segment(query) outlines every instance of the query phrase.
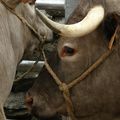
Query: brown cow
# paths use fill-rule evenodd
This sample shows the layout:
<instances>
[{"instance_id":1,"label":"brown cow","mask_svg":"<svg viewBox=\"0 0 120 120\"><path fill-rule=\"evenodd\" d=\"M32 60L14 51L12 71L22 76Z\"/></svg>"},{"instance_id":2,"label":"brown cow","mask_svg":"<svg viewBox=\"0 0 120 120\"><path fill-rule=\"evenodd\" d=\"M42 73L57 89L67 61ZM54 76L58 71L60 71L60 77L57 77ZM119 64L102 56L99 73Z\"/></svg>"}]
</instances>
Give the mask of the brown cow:
<instances>
[{"instance_id":1,"label":"brown cow","mask_svg":"<svg viewBox=\"0 0 120 120\"><path fill-rule=\"evenodd\" d=\"M32 53L35 48L39 45L39 41L38 39L32 31L24 24L20 21L20 19L12 13L0 2L0 57L1 55L0 60L0 120L5 120L5 118L3 110L3 106L6 99L9 94L10 91L14 80L17 64L19 63L23 55L23 54L31 52ZM48 40L52 38L52 32L45 25L38 16L35 11L34 5L25 4L21 3L20 4L18 0L5 0L8 2L6 3L11 6L15 6L19 3L19 4L15 9L16 12L27 20L36 30L39 34L39 36L46 36ZM12 5L13 2L14 5ZM10 4L7 3L12 3Z\"/></svg>"},{"instance_id":2,"label":"brown cow","mask_svg":"<svg viewBox=\"0 0 120 120\"><path fill-rule=\"evenodd\" d=\"M78 6L73 13L67 23L73 25L62 25L54 22L50 20L43 15L40 15L45 22L62 36L59 41L57 48L53 53L50 58L48 56L48 62L53 70L57 75L62 82L69 83L74 79L81 75L91 65L108 49L108 45L110 40L114 33L116 28L120 25L120 0L80 0ZM120 33L118 28L116 40L118 40L113 44L117 46L117 48L114 53L110 56L96 69L88 76L82 81L71 89L70 88L71 98L73 103L74 109L74 113L77 118L81 120L119 120L120 118L120 67L120 37L119 35ZM59 89L53 78L44 66L39 76L32 88L28 91L27 98L28 107L31 112L37 116L42 117L50 117L56 114L62 114L66 115L67 111L65 101L62 93ZM73 24L77 22L77 24Z\"/></svg>"}]
</instances>

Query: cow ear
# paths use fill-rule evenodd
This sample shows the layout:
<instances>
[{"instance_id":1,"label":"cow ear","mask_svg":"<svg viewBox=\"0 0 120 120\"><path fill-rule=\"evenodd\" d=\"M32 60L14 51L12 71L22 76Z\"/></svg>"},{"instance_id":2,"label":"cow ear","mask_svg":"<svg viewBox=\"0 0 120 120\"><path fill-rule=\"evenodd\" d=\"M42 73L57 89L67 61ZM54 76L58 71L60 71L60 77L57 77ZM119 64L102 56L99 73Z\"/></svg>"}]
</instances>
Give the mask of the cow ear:
<instances>
[{"instance_id":1,"label":"cow ear","mask_svg":"<svg viewBox=\"0 0 120 120\"><path fill-rule=\"evenodd\" d=\"M119 17L116 13L111 13L113 14L110 14L106 16L104 21L103 24L103 30L105 34L105 38L106 36L107 40L110 40L115 32L115 31L117 27L118 25L119 27L119 23L118 20L120 19L120 15Z\"/></svg>"}]
</instances>

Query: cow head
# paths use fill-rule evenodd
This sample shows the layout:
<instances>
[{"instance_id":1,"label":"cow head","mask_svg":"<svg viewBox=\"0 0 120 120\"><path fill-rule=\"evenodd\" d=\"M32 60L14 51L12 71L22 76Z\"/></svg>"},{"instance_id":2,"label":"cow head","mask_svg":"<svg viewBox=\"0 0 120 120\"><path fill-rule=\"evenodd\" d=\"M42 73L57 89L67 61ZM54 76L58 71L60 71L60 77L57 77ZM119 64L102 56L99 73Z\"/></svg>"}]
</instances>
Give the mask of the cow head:
<instances>
[{"instance_id":1,"label":"cow head","mask_svg":"<svg viewBox=\"0 0 120 120\"><path fill-rule=\"evenodd\" d=\"M46 37L47 41L48 40L52 39L52 32L45 24L41 19L37 13L36 11L35 4L34 2L29 2L31 3L24 4L22 3L16 7L16 10L18 14L19 14L27 20L30 25L31 23L31 25L39 34L40 35Z\"/></svg>"},{"instance_id":2,"label":"cow head","mask_svg":"<svg viewBox=\"0 0 120 120\"><path fill-rule=\"evenodd\" d=\"M22 13L22 15L31 25L36 31L39 35L41 37L40 41L42 41L43 38L46 38L44 39L48 41L52 40L53 36L53 35L52 31L48 28L38 15L36 12L35 5L33 2L32 4L30 3L28 4L22 4L17 7L16 10L18 13L20 12L21 15ZM32 31L32 33L30 37L31 40L27 42L29 42L28 46L26 50L25 57L28 56L30 57L30 54L33 55L32 53L34 52L35 54L37 53L38 55L39 51L39 48L38 50L39 46L38 47L39 43L38 45L39 41L40 40L36 40L36 37ZM21 10L21 6L22 7L22 11L20 11L18 10ZM20 6L20 9L19 8Z\"/></svg>"},{"instance_id":3,"label":"cow head","mask_svg":"<svg viewBox=\"0 0 120 120\"><path fill-rule=\"evenodd\" d=\"M109 9L112 9L112 2L111 3L103 1L102 2L95 0L91 2L87 0L81 0L81 2L68 21L68 24L72 24L74 25L63 25L56 23L41 15L44 20L49 26L63 36L59 40L56 50L52 53L50 58L48 58L48 62L53 70L62 82L69 83L73 80L79 76L92 64L105 52L108 48L109 41L114 33L116 28L119 23L117 12L113 13L113 12L109 13ZM92 117L95 119L101 114L101 119L105 117L109 120L109 117L112 112L115 113L119 108L115 105L115 101L120 104L117 99L112 99L112 96L117 96L118 85L112 83L115 78L118 83L119 79L119 72L118 68L120 67L119 62L112 62L116 59L120 59L117 55L113 56L108 60L92 73L85 79L75 86L70 90L71 94L71 97L75 111L75 115L79 118L79 117L84 118ZM64 99L62 94L59 89L54 80L45 67L44 67L40 73L35 83L32 88L28 91L27 98L27 102L29 110L37 116L45 117L49 117L55 114L66 114L66 107ZM109 92L109 86L112 89ZM118 3L113 2L116 6ZM115 73L113 75L113 68ZM79 21L81 22L73 24ZM112 100L109 100L110 96ZM119 4L120 6L120 1Z\"/></svg>"},{"instance_id":4,"label":"cow head","mask_svg":"<svg viewBox=\"0 0 120 120\"><path fill-rule=\"evenodd\" d=\"M12 39L13 46L15 50L15 55L18 56L19 54L19 58L18 59L20 60L22 56L24 51L25 51L25 57L29 57L34 54L32 53L36 50L38 54L40 52L38 51L40 40L41 42L43 37L44 38L47 40L52 40L52 32L44 23L38 15L35 8L35 3L33 1L35 0L33 0L29 3L25 3L27 4L21 3L16 2L16 5L17 4L15 9L16 13L27 21L36 31L40 37L41 38L36 37L36 36L33 31L29 29L29 27L21 22L20 21L15 15L10 13L9 15L10 17L10 26ZM19 36L18 38L18 34L22 34ZM18 22L13 22L16 20ZM15 33L13 32L14 30L16 31ZM22 47L17 47L19 45ZM17 0L15 1L20 1L18 0ZM18 29L16 29L17 26ZM15 40L18 39L18 41ZM16 27L14 27L15 25ZM21 36L21 40L20 38Z\"/></svg>"}]
</instances>

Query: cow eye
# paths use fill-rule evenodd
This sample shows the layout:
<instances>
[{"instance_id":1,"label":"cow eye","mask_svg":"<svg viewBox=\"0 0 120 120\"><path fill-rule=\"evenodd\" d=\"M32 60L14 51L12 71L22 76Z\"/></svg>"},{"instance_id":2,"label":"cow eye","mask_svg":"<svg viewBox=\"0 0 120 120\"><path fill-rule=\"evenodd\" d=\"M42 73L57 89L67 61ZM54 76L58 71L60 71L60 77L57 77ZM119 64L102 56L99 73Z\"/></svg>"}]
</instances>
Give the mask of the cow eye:
<instances>
[{"instance_id":1,"label":"cow eye","mask_svg":"<svg viewBox=\"0 0 120 120\"><path fill-rule=\"evenodd\" d=\"M62 50L61 55L62 57L67 56L73 56L75 54L76 50L74 48L66 46L64 46Z\"/></svg>"}]
</instances>

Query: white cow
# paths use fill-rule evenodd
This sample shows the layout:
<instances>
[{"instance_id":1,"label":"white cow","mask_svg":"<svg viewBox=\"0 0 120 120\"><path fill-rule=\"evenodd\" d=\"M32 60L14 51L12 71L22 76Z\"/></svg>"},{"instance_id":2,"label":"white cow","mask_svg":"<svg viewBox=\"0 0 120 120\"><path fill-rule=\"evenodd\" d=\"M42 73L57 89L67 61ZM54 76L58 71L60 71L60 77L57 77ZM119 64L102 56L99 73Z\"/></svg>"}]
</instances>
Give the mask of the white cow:
<instances>
[{"instance_id":1,"label":"white cow","mask_svg":"<svg viewBox=\"0 0 120 120\"><path fill-rule=\"evenodd\" d=\"M31 30L18 19L18 17L17 17L8 10L7 10L5 6L0 2L0 120L6 120L3 110L3 106L9 94L10 90L11 90L15 75L17 65L21 59L25 51L30 52L34 50L36 46L40 43L39 42L36 37ZM28 21L36 30L39 34L47 37L47 39L51 39L52 37L52 33L45 25L40 19L37 15L34 8L34 5L20 3L20 1L18 0L6 0L6 2L9 6L10 7L14 8L17 13L18 13Z\"/></svg>"}]
</instances>

